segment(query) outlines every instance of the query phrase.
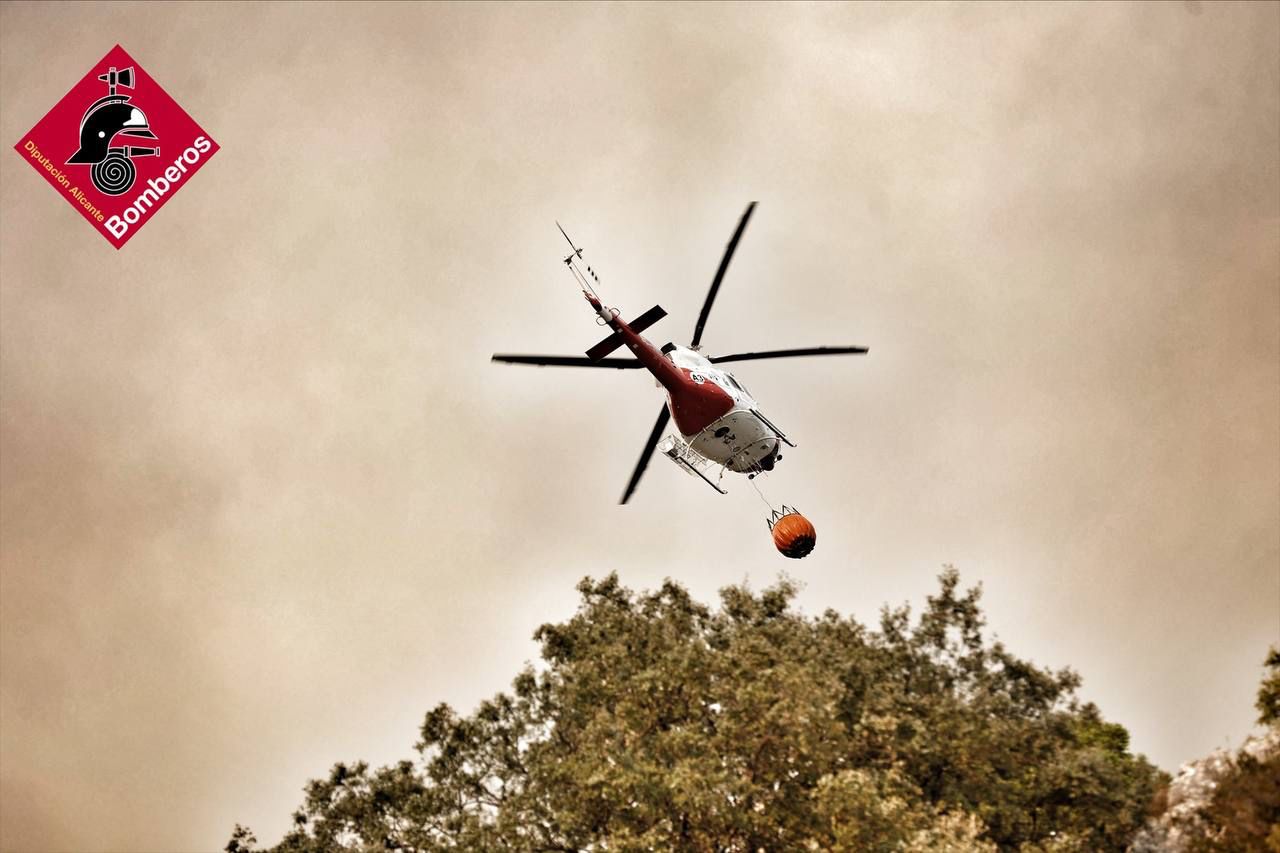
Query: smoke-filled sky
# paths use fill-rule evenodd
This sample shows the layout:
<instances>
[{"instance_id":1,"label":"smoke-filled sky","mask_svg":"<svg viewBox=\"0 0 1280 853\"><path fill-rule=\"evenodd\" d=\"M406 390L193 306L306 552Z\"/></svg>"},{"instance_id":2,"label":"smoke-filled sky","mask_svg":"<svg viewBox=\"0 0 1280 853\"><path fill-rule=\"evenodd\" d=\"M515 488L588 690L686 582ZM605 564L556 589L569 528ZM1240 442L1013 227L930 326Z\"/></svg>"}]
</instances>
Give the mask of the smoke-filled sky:
<instances>
[{"instance_id":1,"label":"smoke-filled sky","mask_svg":"<svg viewBox=\"0 0 1280 853\"><path fill-rule=\"evenodd\" d=\"M1248 734L1266 645L1280 640L1280 4L1006 5L95 5L5 3L0 9L0 140L10 147L117 41L223 146L221 152L118 253L12 151L0 153L0 846L7 850L214 850L240 821L274 843L308 780L339 760L409 758L423 713L440 700L467 711L537 655L534 628L573 613L578 578L614 570L635 589L676 577L706 602L730 582L766 586L784 569L805 586L798 604L874 620L882 603L922 602L944 563L984 586L989 628L1017 653L1083 674L1083 695L1131 731L1133 746L1167 769ZM796 564L774 553L756 491L736 477L723 498L658 458L628 508L615 505L663 398L644 374L492 366L492 351L581 353L601 335L563 267L559 218L601 275L605 299L631 317L657 302L670 312L649 337L685 342L729 234L749 200L759 201L703 339L710 353L822 344L866 344L869 357L745 363L735 372L798 444L762 486L770 501L798 505L818 526L817 550Z\"/></svg>"}]
</instances>

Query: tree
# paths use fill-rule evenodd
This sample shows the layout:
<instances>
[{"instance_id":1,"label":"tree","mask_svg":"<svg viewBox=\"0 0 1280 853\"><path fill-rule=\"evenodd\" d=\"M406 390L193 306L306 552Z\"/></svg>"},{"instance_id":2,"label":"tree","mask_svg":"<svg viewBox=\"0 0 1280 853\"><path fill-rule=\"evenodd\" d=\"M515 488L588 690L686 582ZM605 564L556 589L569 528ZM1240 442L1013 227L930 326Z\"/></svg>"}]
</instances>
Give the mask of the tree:
<instances>
[{"instance_id":1,"label":"tree","mask_svg":"<svg viewBox=\"0 0 1280 853\"><path fill-rule=\"evenodd\" d=\"M257 843L257 839L249 829L237 823L235 826L230 840L224 849L227 853L248 853L254 849Z\"/></svg>"},{"instance_id":2,"label":"tree","mask_svg":"<svg viewBox=\"0 0 1280 853\"><path fill-rule=\"evenodd\" d=\"M757 594L743 586L727 587L714 612L669 580L656 592L636 595L612 576L580 582L581 605L571 620L538 628L542 662L519 673L510 692L497 694L465 718L443 703L426 714L415 760L372 771L366 764L336 764L328 778L310 782L294 828L273 850L755 851L760 850L954 851L967 850L1124 850L1162 778L1146 760L1128 753L1128 733L1075 699L1076 674L1044 670L983 639L978 588L960 593L958 574L949 568L916 621L906 607L884 612L877 632L832 611L810 618L791 608L797 588L787 579Z\"/></svg>"},{"instance_id":3,"label":"tree","mask_svg":"<svg viewBox=\"0 0 1280 853\"><path fill-rule=\"evenodd\" d=\"M1258 723L1265 726L1280 726L1280 647L1271 647L1263 664L1269 671L1260 685L1255 706L1259 712Z\"/></svg>"}]
</instances>

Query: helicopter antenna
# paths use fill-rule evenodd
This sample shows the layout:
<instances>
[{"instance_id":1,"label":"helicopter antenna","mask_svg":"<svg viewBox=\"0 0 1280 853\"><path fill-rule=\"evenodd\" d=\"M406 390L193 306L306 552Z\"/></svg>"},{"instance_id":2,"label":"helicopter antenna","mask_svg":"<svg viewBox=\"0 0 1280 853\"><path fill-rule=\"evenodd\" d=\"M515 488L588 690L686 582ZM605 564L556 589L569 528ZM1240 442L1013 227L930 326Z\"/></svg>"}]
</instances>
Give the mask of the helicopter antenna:
<instances>
[{"instance_id":1,"label":"helicopter antenna","mask_svg":"<svg viewBox=\"0 0 1280 853\"><path fill-rule=\"evenodd\" d=\"M597 285L601 282L590 265L586 265L583 255L583 250L574 244L561 225L557 221L556 226L574 251L565 258L564 262L574 276L579 285L585 293L589 293L599 301L600 297L593 286L592 281ZM585 275L576 263L581 260L586 270Z\"/></svg>"},{"instance_id":2,"label":"helicopter antenna","mask_svg":"<svg viewBox=\"0 0 1280 853\"><path fill-rule=\"evenodd\" d=\"M562 226L556 221L557 228L558 228L569 244L574 251L573 253L580 259L582 256L582 250L575 245L564 230Z\"/></svg>"}]
</instances>

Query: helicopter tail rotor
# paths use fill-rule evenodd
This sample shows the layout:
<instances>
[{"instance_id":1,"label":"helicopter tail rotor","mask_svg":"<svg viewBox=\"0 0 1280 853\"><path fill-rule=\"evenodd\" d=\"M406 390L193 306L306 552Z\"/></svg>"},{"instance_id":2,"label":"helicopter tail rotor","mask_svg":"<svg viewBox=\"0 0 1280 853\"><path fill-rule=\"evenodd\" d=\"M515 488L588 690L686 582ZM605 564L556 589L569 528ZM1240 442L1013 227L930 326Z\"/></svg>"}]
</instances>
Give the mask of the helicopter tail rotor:
<instances>
[{"instance_id":1,"label":"helicopter tail rotor","mask_svg":"<svg viewBox=\"0 0 1280 853\"><path fill-rule=\"evenodd\" d=\"M622 345L624 339L621 333L615 332L606 337L586 351L587 356L594 361L598 361ZM630 328L637 333L646 329L668 314L657 304L629 323Z\"/></svg>"}]
</instances>

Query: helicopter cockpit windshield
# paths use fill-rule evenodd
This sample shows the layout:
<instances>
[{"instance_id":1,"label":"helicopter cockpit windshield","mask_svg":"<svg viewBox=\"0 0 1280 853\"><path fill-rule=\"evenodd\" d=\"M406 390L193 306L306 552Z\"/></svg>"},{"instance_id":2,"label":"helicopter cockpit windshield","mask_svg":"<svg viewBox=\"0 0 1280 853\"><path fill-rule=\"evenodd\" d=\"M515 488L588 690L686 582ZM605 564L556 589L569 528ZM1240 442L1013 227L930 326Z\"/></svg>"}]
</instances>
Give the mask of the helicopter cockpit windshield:
<instances>
[{"instance_id":1,"label":"helicopter cockpit windshield","mask_svg":"<svg viewBox=\"0 0 1280 853\"><path fill-rule=\"evenodd\" d=\"M726 371L724 375L729 382L733 385L733 387L746 394L750 395L750 392L731 374Z\"/></svg>"}]
</instances>

